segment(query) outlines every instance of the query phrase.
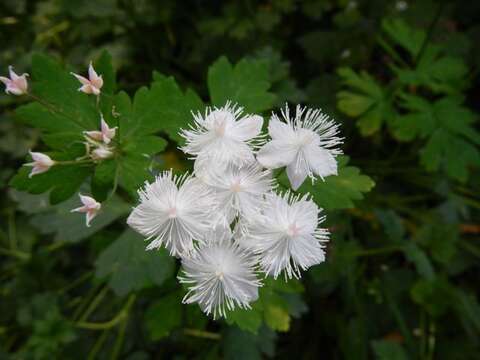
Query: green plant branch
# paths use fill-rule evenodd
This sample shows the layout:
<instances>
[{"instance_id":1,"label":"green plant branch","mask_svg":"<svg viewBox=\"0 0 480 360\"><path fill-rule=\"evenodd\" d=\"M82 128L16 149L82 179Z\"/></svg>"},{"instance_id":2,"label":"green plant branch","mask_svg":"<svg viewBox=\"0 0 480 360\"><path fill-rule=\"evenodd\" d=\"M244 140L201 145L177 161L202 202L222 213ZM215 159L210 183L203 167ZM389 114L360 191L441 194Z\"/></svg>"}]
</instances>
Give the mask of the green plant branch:
<instances>
[{"instance_id":1,"label":"green plant branch","mask_svg":"<svg viewBox=\"0 0 480 360\"><path fill-rule=\"evenodd\" d=\"M202 330L196 329L185 328L183 331L185 335L196 337L213 340L219 340L221 339L221 335L217 333L210 332Z\"/></svg>"},{"instance_id":2,"label":"green plant branch","mask_svg":"<svg viewBox=\"0 0 480 360\"><path fill-rule=\"evenodd\" d=\"M95 297L88 307L87 308L83 315L80 317L80 321L86 321L95 310L100 304L107 293L108 291L108 287L106 284Z\"/></svg>"},{"instance_id":3,"label":"green plant branch","mask_svg":"<svg viewBox=\"0 0 480 360\"><path fill-rule=\"evenodd\" d=\"M104 330L112 328L127 318L129 313L130 308L134 303L136 299L136 295L130 295L127 301L124 306L115 317L110 320L106 322L99 323L95 323L83 321L79 321L75 323L75 326L82 329L91 330Z\"/></svg>"},{"instance_id":4,"label":"green plant branch","mask_svg":"<svg viewBox=\"0 0 480 360\"><path fill-rule=\"evenodd\" d=\"M444 2L442 1L438 4L437 10L431 23L428 29L427 34L416 57L414 61L414 65L417 66L421 59L429 43L430 42L434 32L434 30L439 20L444 8Z\"/></svg>"}]
</instances>

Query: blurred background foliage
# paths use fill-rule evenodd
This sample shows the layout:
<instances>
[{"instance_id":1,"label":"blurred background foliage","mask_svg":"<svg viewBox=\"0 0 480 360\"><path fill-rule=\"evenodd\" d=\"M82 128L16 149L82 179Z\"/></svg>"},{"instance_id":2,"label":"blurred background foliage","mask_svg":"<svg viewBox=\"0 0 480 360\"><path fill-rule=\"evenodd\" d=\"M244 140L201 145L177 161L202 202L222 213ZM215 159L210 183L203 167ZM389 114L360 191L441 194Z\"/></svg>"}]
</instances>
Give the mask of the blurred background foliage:
<instances>
[{"instance_id":1,"label":"blurred background foliage","mask_svg":"<svg viewBox=\"0 0 480 360\"><path fill-rule=\"evenodd\" d=\"M120 200L89 229L67 215L76 199L52 207L44 196L33 196L9 189L8 182L22 163L29 148L42 147L39 132L16 121L13 111L23 99L0 94L0 183L2 187L0 229L0 359L175 359L209 358L247 359L299 357L303 359L480 359L480 311L478 282L480 263L480 140L479 125L480 3L451 1L321 0L236 1L74 0L3 0L0 4L0 63L3 74L12 63L19 72L30 71L32 52L44 52L77 69L84 69L90 59L97 59L104 49L112 55L119 88L130 93L151 81L153 70L173 76L182 87L191 87L206 100L208 67L224 54L233 64L245 57L266 62L270 81L277 105L299 102L322 108L341 122L348 160L375 181L375 186L363 201L361 193L372 188L371 180L359 177L356 167L347 167L341 184L332 181L332 190L350 191L328 203L328 222L332 232L327 263L311 268L300 283L270 284L262 296L270 300L262 316L234 314L226 321L211 322L194 306L181 306L181 291L173 278L179 268L160 254L144 253L142 241L126 241L136 235L121 234L129 207ZM188 167L172 145L157 160L161 167Z\"/></svg>"}]
</instances>

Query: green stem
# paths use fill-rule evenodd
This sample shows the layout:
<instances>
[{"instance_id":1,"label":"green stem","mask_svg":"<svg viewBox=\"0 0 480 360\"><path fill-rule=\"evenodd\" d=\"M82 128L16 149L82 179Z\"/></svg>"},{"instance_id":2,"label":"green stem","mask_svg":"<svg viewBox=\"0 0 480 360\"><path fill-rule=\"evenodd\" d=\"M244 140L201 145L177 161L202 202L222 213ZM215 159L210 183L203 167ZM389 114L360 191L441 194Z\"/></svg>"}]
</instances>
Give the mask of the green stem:
<instances>
[{"instance_id":1,"label":"green stem","mask_svg":"<svg viewBox=\"0 0 480 360\"><path fill-rule=\"evenodd\" d=\"M16 227L15 220L15 212L16 211L13 210L9 211L8 222L8 232L10 248L13 250L11 251L16 251L17 249Z\"/></svg>"},{"instance_id":2,"label":"green stem","mask_svg":"<svg viewBox=\"0 0 480 360\"><path fill-rule=\"evenodd\" d=\"M87 360L92 360L97 359L97 355L105 341L110 330L108 329L107 329L103 331L101 335L97 340L92 348L89 353L88 356Z\"/></svg>"},{"instance_id":3,"label":"green stem","mask_svg":"<svg viewBox=\"0 0 480 360\"><path fill-rule=\"evenodd\" d=\"M80 321L84 321L88 319L102 301L108 291L108 287L106 284L96 296L90 304L83 315L80 317Z\"/></svg>"},{"instance_id":4,"label":"green stem","mask_svg":"<svg viewBox=\"0 0 480 360\"><path fill-rule=\"evenodd\" d=\"M185 328L183 331L185 335L213 340L219 340L221 339L221 335L217 333L209 332L201 330Z\"/></svg>"},{"instance_id":5,"label":"green stem","mask_svg":"<svg viewBox=\"0 0 480 360\"><path fill-rule=\"evenodd\" d=\"M128 323L128 317L125 317L125 318L121 324L119 329L118 331L118 335L113 348L111 358L113 360L119 359L118 358L121 352L125 337L126 328Z\"/></svg>"},{"instance_id":6,"label":"green stem","mask_svg":"<svg viewBox=\"0 0 480 360\"><path fill-rule=\"evenodd\" d=\"M444 2L443 1L438 4L437 10L431 23L428 29L427 34L417 55L414 61L414 65L417 66L420 61L427 46L431 39L433 35L434 30L438 22L443 11L444 6Z\"/></svg>"},{"instance_id":7,"label":"green stem","mask_svg":"<svg viewBox=\"0 0 480 360\"><path fill-rule=\"evenodd\" d=\"M58 290L59 293L61 294L69 291L77 286L81 284L88 279L93 275L93 271L89 271L83 274L78 278L66 286Z\"/></svg>"},{"instance_id":8,"label":"green stem","mask_svg":"<svg viewBox=\"0 0 480 360\"><path fill-rule=\"evenodd\" d=\"M132 294L134 295L130 295L126 303L120 312L112 319L106 322L99 323L95 323L83 321L79 321L75 323L75 326L82 329L93 330L104 330L109 329L114 327L122 321L128 316L130 308L134 303L137 295Z\"/></svg>"},{"instance_id":9,"label":"green stem","mask_svg":"<svg viewBox=\"0 0 480 360\"><path fill-rule=\"evenodd\" d=\"M16 250L12 250L3 248L0 248L0 254L3 255L13 257L22 260L29 260L31 255L28 253Z\"/></svg>"}]
</instances>

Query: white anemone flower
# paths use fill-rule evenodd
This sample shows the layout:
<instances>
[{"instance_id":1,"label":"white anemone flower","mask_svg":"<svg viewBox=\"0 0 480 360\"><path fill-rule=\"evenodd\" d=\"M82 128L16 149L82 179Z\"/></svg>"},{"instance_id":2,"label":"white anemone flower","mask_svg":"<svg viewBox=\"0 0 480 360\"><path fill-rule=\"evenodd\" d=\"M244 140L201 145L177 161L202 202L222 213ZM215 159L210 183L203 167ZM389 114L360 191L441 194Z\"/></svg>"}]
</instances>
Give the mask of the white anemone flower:
<instances>
[{"instance_id":1,"label":"white anemone flower","mask_svg":"<svg viewBox=\"0 0 480 360\"><path fill-rule=\"evenodd\" d=\"M308 199L308 194L302 197L293 195L288 192L282 195L272 194L267 196L263 214L258 220L247 225L247 232L242 234L242 246L246 246L260 257L261 270L275 278L283 271L286 278L300 278L300 269L305 270L314 265L325 261L324 242L328 241L329 233L327 229L320 228L319 224L324 221L325 217L319 217L321 211L313 201Z\"/></svg>"},{"instance_id":2,"label":"white anemone flower","mask_svg":"<svg viewBox=\"0 0 480 360\"><path fill-rule=\"evenodd\" d=\"M139 189L140 204L134 208L127 221L131 227L151 241L146 250L158 248L162 246L166 247L172 256L179 256L192 250L194 239L202 242L204 235L212 226L210 209L215 206L213 195L209 189L197 179L187 175L179 177L173 176L170 170L157 177L153 183L146 183L143 189Z\"/></svg>"},{"instance_id":3,"label":"white anemone flower","mask_svg":"<svg viewBox=\"0 0 480 360\"><path fill-rule=\"evenodd\" d=\"M212 314L214 319L227 316L227 311L233 310L237 307L245 309L251 308L250 303L258 299L258 288L262 285L255 272L256 260L254 256L238 247L230 238L229 241L208 241L199 245L187 256L182 258L183 273L179 277L179 281L187 285L189 289L183 300L186 304L197 303L207 315Z\"/></svg>"},{"instance_id":4,"label":"white anemone flower","mask_svg":"<svg viewBox=\"0 0 480 360\"><path fill-rule=\"evenodd\" d=\"M263 123L263 117L256 115L242 115L244 109L228 102L224 107L211 109L207 108L203 117L201 113L194 114L194 124L190 126L190 129L181 129L180 134L186 141L185 146L181 148L186 154L192 155L196 162L196 168L213 165L217 166L220 164L234 164L241 165L254 161L254 157L252 147L256 146L260 138L259 136Z\"/></svg>"},{"instance_id":5,"label":"white anemone flower","mask_svg":"<svg viewBox=\"0 0 480 360\"><path fill-rule=\"evenodd\" d=\"M283 122L275 113L271 117L268 129L272 140L264 145L257 153L257 159L262 166L271 169L287 166L287 174L293 189L297 190L308 175L314 182L316 174L322 179L330 175L337 175L337 163L335 157L342 152L336 147L343 142L339 135L339 126L320 110L303 108L299 105L296 109L295 118L291 119L288 106L282 111Z\"/></svg>"},{"instance_id":6,"label":"white anemone flower","mask_svg":"<svg viewBox=\"0 0 480 360\"><path fill-rule=\"evenodd\" d=\"M265 194L271 191L274 186L274 180L270 171L261 168L255 161L250 164L240 167L233 165L227 166L226 168L218 167L211 167L207 168L202 179L208 186L212 188L216 198L218 207L216 212L219 216L221 222L228 226L233 221L236 216L243 216L247 218L254 217L262 208Z\"/></svg>"}]
</instances>

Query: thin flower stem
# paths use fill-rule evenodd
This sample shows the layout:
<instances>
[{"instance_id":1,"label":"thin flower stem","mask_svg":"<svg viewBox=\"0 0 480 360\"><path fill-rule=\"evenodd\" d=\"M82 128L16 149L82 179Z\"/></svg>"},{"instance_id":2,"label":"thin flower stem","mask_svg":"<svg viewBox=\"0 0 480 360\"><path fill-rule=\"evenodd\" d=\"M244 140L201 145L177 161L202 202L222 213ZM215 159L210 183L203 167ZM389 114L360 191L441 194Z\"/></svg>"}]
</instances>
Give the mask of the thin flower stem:
<instances>
[{"instance_id":1,"label":"thin flower stem","mask_svg":"<svg viewBox=\"0 0 480 360\"><path fill-rule=\"evenodd\" d=\"M185 328L183 331L185 335L213 340L219 340L221 339L221 335L217 333L209 332L201 330L195 329Z\"/></svg>"},{"instance_id":2,"label":"thin flower stem","mask_svg":"<svg viewBox=\"0 0 480 360\"><path fill-rule=\"evenodd\" d=\"M92 348L89 353L88 356L87 360L92 360L97 359L97 355L101 348L107 338L110 329L105 329L97 340Z\"/></svg>"},{"instance_id":3,"label":"thin flower stem","mask_svg":"<svg viewBox=\"0 0 480 360\"><path fill-rule=\"evenodd\" d=\"M136 295L130 295L127 301L124 306L116 316L112 319L106 322L99 323L95 323L83 321L79 321L75 323L75 326L82 329L93 330L102 330L109 329L114 327L122 321L128 316L130 308L134 303L136 299Z\"/></svg>"},{"instance_id":4,"label":"thin flower stem","mask_svg":"<svg viewBox=\"0 0 480 360\"><path fill-rule=\"evenodd\" d=\"M118 358L121 352L125 337L126 328L128 323L128 317L125 317L125 318L122 322L118 331L118 335L113 348L111 358L113 360L119 359Z\"/></svg>"},{"instance_id":5,"label":"thin flower stem","mask_svg":"<svg viewBox=\"0 0 480 360\"><path fill-rule=\"evenodd\" d=\"M8 221L8 234L10 247L12 251L16 251L17 249L16 227L15 220L15 211L11 210L10 212L9 210Z\"/></svg>"},{"instance_id":6,"label":"thin flower stem","mask_svg":"<svg viewBox=\"0 0 480 360\"><path fill-rule=\"evenodd\" d=\"M58 291L60 294L65 293L76 287L81 284L85 281L89 279L93 274L93 271L91 270L83 274L78 278L64 287L58 290Z\"/></svg>"},{"instance_id":7,"label":"thin flower stem","mask_svg":"<svg viewBox=\"0 0 480 360\"><path fill-rule=\"evenodd\" d=\"M414 61L415 67L419 63L427 46L431 39L435 28L439 20L444 8L444 3L443 1L438 4L437 10L427 32L427 34L417 55Z\"/></svg>"},{"instance_id":8,"label":"thin flower stem","mask_svg":"<svg viewBox=\"0 0 480 360\"><path fill-rule=\"evenodd\" d=\"M55 165L77 165L88 164L92 164L94 163L93 160L89 159L83 159L81 160L73 160L59 161L55 161Z\"/></svg>"},{"instance_id":9,"label":"thin flower stem","mask_svg":"<svg viewBox=\"0 0 480 360\"><path fill-rule=\"evenodd\" d=\"M25 261L30 259L31 255L28 253L17 250L6 249L4 248L0 248L0 255L3 255L13 257L21 260L25 260Z\"/></svg>"},{"instance_id":10,"label":"thin flower stem","mask_svg":"<svg viewBox=\"0 0 480 360\"><path fill-rule=\"evenodd\" d=\"M105 285L93 300L88 307L85 312L80 318L80 321L86 321L95 310L102 301L108 291L108 287L109 286Z\"/></svg>"},{"instance_id":11,"label":"thin flower stem","mask_svg":"<svg viewBox=\"0 0 480 360\"><path fill-rule=\"evenodd\" d=\"M427 360L433 360L434 358L435 351L436 337L436 329L435 322L432 320L429 325L428 343Z\"/></svg>"}]
</instances>

